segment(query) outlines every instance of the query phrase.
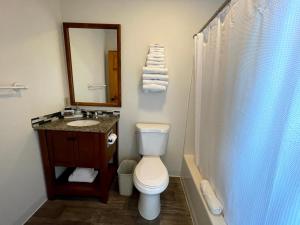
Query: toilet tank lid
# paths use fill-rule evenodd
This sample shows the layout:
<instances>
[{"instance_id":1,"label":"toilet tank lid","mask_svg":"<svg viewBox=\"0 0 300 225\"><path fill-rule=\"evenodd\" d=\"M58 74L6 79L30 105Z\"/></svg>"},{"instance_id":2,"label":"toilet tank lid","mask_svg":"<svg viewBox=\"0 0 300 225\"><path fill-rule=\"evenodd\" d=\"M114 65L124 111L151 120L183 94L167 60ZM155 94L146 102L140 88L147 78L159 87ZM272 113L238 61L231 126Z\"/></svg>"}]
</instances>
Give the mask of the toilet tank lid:
<instances>
[{"instance_id":1,"label":"toilet tank lid","mask_svg":"<svg viewBox=\"0 0 300 225\"><path fill-rule=\"evenodd\" d=\"M170 126L169 124L165 124L151 123L137 123L136 125L137 131L142 132L152 132L167 133L169 132Z\"/></svg>"}]
</instances>

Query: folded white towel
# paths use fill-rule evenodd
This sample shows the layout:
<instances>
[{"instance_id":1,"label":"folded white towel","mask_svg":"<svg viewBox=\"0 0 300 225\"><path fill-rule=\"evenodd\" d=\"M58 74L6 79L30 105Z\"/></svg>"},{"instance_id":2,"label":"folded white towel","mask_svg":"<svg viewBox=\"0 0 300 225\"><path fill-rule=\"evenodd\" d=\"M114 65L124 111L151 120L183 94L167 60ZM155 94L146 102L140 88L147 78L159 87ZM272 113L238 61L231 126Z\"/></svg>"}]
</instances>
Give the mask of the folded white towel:
<instances>
[{"instance_id":1,"label":"folded white towel","mask_svg":"<svg viewBox=\"0 0 300 225\"><path fill-rule=\"evenodd\" d=\"M168 81L168 75L154 74L143 74L142 76L143 80L155 80Z\"/></svg>"},{"instance_id":2,"label":"folded white towel","mask_svg":"<svg viewBox=\"0 0 300 225\"><path fill-rule=\"evenodd\" d=\"M166 49L164 47L156 46L149 46L149 50L154 50L163 51Z\"/></svg>"},{"instance_id":3,"label":"folded white towel","mask_svg":"<svg viewBox=\"0 0 300 225\"><path fill-rule=\"evenodd\" d=\"M77 167L73 172L74 175L79 176L85 176L89 177L93 176L94 172L94 168L87 168Z\"/></svg>"},{"instance_id":4,"label":"folded white towel","mask_svg":"<svg viewBox=\"0 0 300 225\"><path fill-rule=\"evenodd\" d=\"M148 67L155 68L153 69L158 68L162 68L162 69L167 67L164 65L145 65Z\"/></svg>"},{"instance_id":5,"label":"folded white towel","mask_svg":"<svg viewBox=\"0 0 300 225\"><path fill-rule=\"evenodd\" d=\"M148 68L158 69L156 68L160 69L164 69L167 67L164 65L147 65Z\"/></svg>"},{"instance_id":6,"label":"folded white towel","mask_svg":"<svg viewBox=\"0 0 300 225\"><path fill-rule=\"evenodd\" d=\"M164 62L165 61L165 57L155 57L147 56L147 60L151 61Z\"/></svg>"},{"instance_id":7,"label":"folded white towel","mask_svg":"<svg viewBox=\"0 0 300 225\"><path fill-rule=\"evenodd\" d=\"M165 50L151 49L149 49L149 54L165 54Z\"/></svg>"},{"instance_id":8,"label":"folded white towel","mask_svg":"<svg viewBox=\"0 0 300 225\"><path fill-rule=\"evenodd\" d=\"M146 63L147 66L152 65L164 65L165 67L165 62L163 61L157 61L147 60Z\"/></svg>"},{"instance_id":9,"label":"folded white towel","mask_svg":"<svg viewBox=\"0 0 300 225\"><path fill-rule=\"evenodd\" d=\"M79 175L77 176L72 173L68 178L68 181L71 182L81 182L92 183L95 179L98 173L98 171L94 171L94 172L91 177L83 176L79 176Z\"/></svg>"},{"instance_id":10,"label":"folded white towel","mask_svg":"<svg viewBox=\"0 0 300 225\"><path fill-rule=\"evenodd\" d=\"M164 48L156 47L150 47L149 50L149 52L157 52L164 53L165 51L165 49Z\"/></svg>"},{"instance_id":11,"label":"folded white towel","mask_svg":"<svg viewBox=\"0 0 300 225\"><path fill-rule=\"evenodd\" d=\"M206 180L202 180L200 183L200 187L207 205L212 214L216 215L220 215L222 213L223 209L223 207L219 200L217 198L208 181Z\"/></svg>"},{"instance_id":12,"label":"folded white towel","mask_svg":"<svg viewBox=\"0 0 300 225\"><path fill-rule=\"evenodd\" d=\"M166 74L168 73L168 69L167 68L163 68L147 67L143 67L143 73L150 74Z\"/></svg>"},{"instance_id":13,"label":"folded white towel","mask_svg":"<svg viewBox=\"0 0 300 225\"><path fill-rule=\"evenodd\" d=\"M165 55L165 52L163 51L151 50L150 49L148 54L162 55Z\"/></svg>"},{"instance_id":14,"label":"folded white towel","mask_svg":"<svg viewBox=\"0 0 300 225\"><path fill-rule=\"evenodd\" d=\"M161 57L162 58L148 57L147 56L147 60L152 61L161 62L165 62L165 58Z\"/></svg>"},{"instance_id":15,"label":"folded white towel","mask_svg":"<svg viewBox=\"0 0 300 225\"><path fill-rule=\"evenodd\" d=\"M165 54L160 54L162 53L157 54L149 53L147 57L153 58L164 59L165 59Z\"/></svg>"},{"instance_id":16,"label":"folded white towel","mask_svg":"<svg viewBox=\"0 0 300 225\"><path fill-rule=\"evenodd\" d=\"M168 81L156 80L143 80L142 83L143 81L143 85L151 84L155 84L164 86L168 87Z\"/></svg>"},{"instance_id":17,"label":"folded white towel","mask_svg":"<svg viewBox=\"0 0 300 225\"><path fill-rule=\"evenodd\" d=\"M161 92L166 91L167 87L162 85L152 84L145 84L147 85L143 85L143 88L144 92Z\"/></svg>"},{"instance_id":18,"label":"folded white towel","mask_svg":"<svg viewBox=\"0 0 300 225\"><path fill-rule=\"evenodd\" d=\"M156 44L158 43L154 44L150 44L149 47L153 47L164 48L164 46L160 44Z\"/></svg>"},{"instance_id":19,"label":"folded white towel","mask_svg":"<svg viewBox=\"0 0 300 225\"><path fill-rule=\"evenodd\" d=\"M149 49L150 53L152 50L152 52L155 51L159 52L163 52L166 50L164 48L154 47L150 47Z\"/></svg>"},{"instance_id":20,"label":"folded white towel","mask_svg":"<svg viewBox=\"0 0 300 225\"><path fill-rule=\"evenodd\" d=\"M165 57L165 54L161 52L149 52L148 55L150 55L152 57L159 57L157 58Z\"/></svg>"}]
</instances>

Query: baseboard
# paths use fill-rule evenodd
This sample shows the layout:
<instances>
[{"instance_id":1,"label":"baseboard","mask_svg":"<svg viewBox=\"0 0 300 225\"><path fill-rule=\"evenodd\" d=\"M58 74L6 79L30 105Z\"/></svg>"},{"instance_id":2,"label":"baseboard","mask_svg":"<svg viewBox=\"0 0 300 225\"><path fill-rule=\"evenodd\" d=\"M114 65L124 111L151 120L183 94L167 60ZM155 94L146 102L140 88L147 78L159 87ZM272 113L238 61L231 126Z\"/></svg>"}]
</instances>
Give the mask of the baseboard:
<instances>
[{"instance_id":1,"label":"baseboard","mask_svg":"<svg viewBox=\"0 0 300 225\"><path fill-rule=\"evenodd\" d=\"M184 182L181 176L180 179L180 180L183 190L186 202L187 202L187 205L189 209L189 211L191 215L193 225L198 225L198 223L195 219L195 212L193 208L191 207L190 202L189 196L186 192L186 188L184 184Z\"/></svg>"},{"instance_id":2,"label":"baseboard","mask_svg":"<svg viewBox=\"0 0 300 225\"><path fill-rule=\"evenodd\" d=\"M22 216L19 217L14 223L14 225L20 225L20 224L24 225L34 214L47 200L47 197L43 195L25 211Z\"/></svg>"}]
</instances>

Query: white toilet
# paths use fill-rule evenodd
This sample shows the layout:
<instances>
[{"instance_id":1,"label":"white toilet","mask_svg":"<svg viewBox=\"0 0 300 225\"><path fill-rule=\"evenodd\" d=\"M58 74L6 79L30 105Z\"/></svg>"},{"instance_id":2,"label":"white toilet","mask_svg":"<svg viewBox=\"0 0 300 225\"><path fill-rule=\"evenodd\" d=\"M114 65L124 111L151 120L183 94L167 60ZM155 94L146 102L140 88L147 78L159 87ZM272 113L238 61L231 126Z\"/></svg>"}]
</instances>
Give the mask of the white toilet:
<instances>
[{"instance_id":1,"label":"white toilet","mask_svg":"<svg viewBox=\"0 0 300 225\"><path fill-rule=\"evenodd\" d=\"M167 146L169 132L170 126L167 124L156 124L136 123L137 135L139 152L143 157L137 165L134 171L133 180L135 186L140 192L140 196L138 206L139 211L142 217L148 220L152 220L156 218L160 213L160 195L167 187L169 182L169 178L167 169L161 160L160 156L165 154Z\"/></svg>"}]
</instances>

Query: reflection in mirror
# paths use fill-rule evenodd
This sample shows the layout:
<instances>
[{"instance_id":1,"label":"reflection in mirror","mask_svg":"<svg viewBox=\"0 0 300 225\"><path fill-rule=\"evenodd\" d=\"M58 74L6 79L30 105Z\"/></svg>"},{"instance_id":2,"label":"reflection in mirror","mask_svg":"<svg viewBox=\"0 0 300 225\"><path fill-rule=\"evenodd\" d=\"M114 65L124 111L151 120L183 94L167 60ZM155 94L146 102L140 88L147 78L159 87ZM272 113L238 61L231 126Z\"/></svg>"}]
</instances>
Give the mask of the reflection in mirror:
<instances>
[{"instance_id":1,"label":"reflection in mirror","mask_svg":"<svg viewBox=\"0 0 300 225\"><path fill-rule=\"evenodd\" d=\"M113 63L114 55L116 56L117 45L116 36L116 31L110 29L104 30L72 28L69 30L70 36L70 42L72 59L73 77L75 97L75 100L79 102L111 102L115 96L111 96L110 89L109 81L113 81L113 76L114 70L109 70L109 65Z\"/></svg>"},{"instance_id":2,"label":"reflection in mirror","mask_svg":"<svg viewBox=\"0 0 300 225\"><path fill-rule=\"evenodd\" d=\"M76 26L69 26L68 29L64 29L65 33L65 40L66 48L71 101L72 104L84 105L115 106L120 106L121 101L120 90L120 55L118 37L118 29L108 27L100 28L104 24L92 24L93 27L89 27L91 24L80 24ZM64 28L65 28L68 23L64 23Z\"/></svg>"}]
</instances>

